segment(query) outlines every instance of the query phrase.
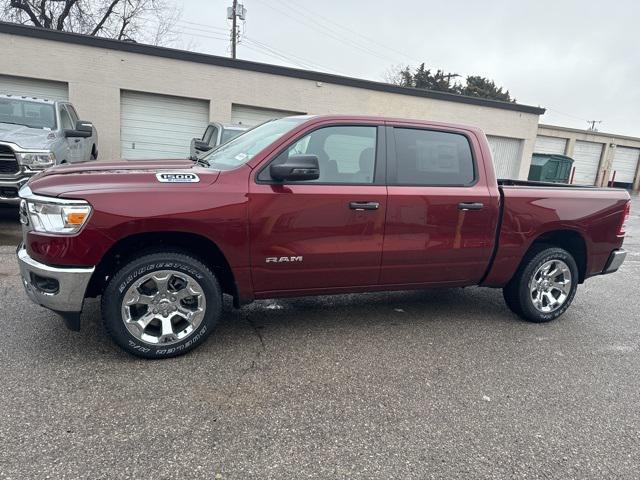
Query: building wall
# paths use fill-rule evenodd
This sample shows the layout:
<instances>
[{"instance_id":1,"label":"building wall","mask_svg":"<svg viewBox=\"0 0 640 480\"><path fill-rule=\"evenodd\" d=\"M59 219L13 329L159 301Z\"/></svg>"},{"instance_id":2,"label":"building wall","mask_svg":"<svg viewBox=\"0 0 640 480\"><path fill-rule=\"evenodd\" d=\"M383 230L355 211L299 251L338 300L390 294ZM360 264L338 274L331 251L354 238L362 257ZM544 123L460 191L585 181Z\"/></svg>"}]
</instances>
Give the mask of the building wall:
<instances>
[{"instance_id":1,"label":"building wall","mask_svg":"<svg viewBox=\"0 0 640 480\"><path fill-rule=\"evenodd\" d=\"M628 147L640 149L640 138L631 137L612 134L601 132L597 132L540 124L538 128L538 135L552 137L567 139L565 155L571 157L577 140L604 144L604 146L598 169L596 185L603 185L611 178L613 158L617 147ZM640 188L640 162L638 162L633 185L633 190L637 192Z\"/></svg>"},{"instance_id":2,"label":"building wall","mask_svg":"<svg viewBox=\"0 0 640 480\"><path fill-rule=\"evenodd\" d=\"M3 64L2 74L67 82L69 86L69 99L76 107L81 117L94 123L99 133L100 159L120 158L120 90L129 90L202 99L210 101L210 120L230 122L232 103L273 109L303 111L312 114L349 114L382 115L467 124L480 127L486 134L523 140L520 178L526 178L537 130L539 115L531 113L425 98L271 74L165 58L149 55L3 33L0 33L0 44L4 57L12 60Z\"/></svg>"}]
</instances>

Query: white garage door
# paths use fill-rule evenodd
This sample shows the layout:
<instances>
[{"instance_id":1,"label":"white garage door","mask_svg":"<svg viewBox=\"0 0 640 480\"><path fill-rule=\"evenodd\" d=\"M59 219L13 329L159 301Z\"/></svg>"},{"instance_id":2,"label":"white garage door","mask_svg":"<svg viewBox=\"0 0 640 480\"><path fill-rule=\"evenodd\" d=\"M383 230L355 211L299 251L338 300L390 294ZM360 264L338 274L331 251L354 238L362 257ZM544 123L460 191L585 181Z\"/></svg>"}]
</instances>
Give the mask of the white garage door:
<instances>
[{"instance_id":1,"label":"white garage door","mask_svg":"<svg viewBox=\"0 0 640 480\"><path fill-rule=\"evenodd\" d=\"M640 155L640 149L625 147L617 147L615 150L614 158L612 166L612 170L615 171L615 183L627 183L632 184L634 180L637 167Z\"/></svg>"},{"instance_id":2,"label":"white garage door","mask_svg":"<svg viewBox=\"0 0 640 480\"><path fill-rule=\"evenodd\" d=\"M567 139L561 138L552 137L544 136L537 136L534 147L534 153L553 154L557 154L564 155L565 151Z\"/></svg>"},{"instance_id":3,"label":"white garage door","mask_svg":"<svg viewBox=\"0 0 640 480\"><path fill-rule=\"evenodd\" d=\"M151 159L188 158L191 139L195 137L201 138L208 123L209 111L209 101L128 91L121 91L121 154L123 159Z\"/></svg>"},{"instance_id":4,"label":"white garage door","mask_svg":"<svg viewBox=\"0 0 640 480\"><path fill-rule=\"evenodd\" d=\"M493 136L487 136L488 141L491 149L496 176L501 179L517 179L519 174L519 169L521 160L522 144L522 140L510 138Z\"/></svg>"},{"instance_id":5,"label":"white garage door","mask_svg":"<svg viewBox=\"0 0 640 480\"><path fill-rule=\"evenodd\" d=\"M603 144L583 141L576 141L573 154L574 161L573 166L575 169L574 179L573 184L594 185L596 181L598 169L602 152Z\"/></svg>"},{"instance_id":6,"label":"white garage door","mask_svg":"<svg viewBox=\"0 0 640 480\"><path fill-rule=\"evenodd\" d=\"M37 98L53 100L68 100L68 87L67 83L11 76L4 75L0 75L0 94L9 94L19 96L37 97Z\"/></svg>"},{"instance_id":7,"label":"white garage door","mask_svg":"<svg viewBox=\"0 0 640 480\"><path fill-rule=\"evenodd\" d=\"M250 126L257 125L271 119L295 115L300 115L305 113L299 112L269 109L234 104L232 107L232 123Z\"/></svg>"}]
</instances>

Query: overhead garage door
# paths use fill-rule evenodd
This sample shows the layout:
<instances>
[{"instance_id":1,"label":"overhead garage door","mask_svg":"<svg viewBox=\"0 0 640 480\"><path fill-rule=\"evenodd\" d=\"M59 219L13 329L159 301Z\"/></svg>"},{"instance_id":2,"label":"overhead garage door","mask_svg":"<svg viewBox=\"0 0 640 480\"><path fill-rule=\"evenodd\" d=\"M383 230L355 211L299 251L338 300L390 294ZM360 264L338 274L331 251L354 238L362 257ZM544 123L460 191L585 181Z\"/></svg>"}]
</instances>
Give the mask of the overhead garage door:
<instances>
[{"instance_id":1,"label":"overhead garage door","mask_svg":"<svg viewBox=\"0 0 640 480\"><path fill-rule=\"evenodd\" d=\"M280 110L268 109L256 107L232 104L232 123L253 126L274 118L280 118L293 115L300 115L305 113L299 112Z\"/></svg>"},{"instance_id":2,"label":"overhead garage door","mask_svg":"<svg viewBox=\"0 0 640 480\"><path fill-rule=\"evenodd\" d=\"M121 91L121 154L123 159L149 159L188 158L191 138L201 137L208 123L209 109L209 101L128 91Z\"/></svg>"},{"instance_id":3,"label":"overhead garage door","mask_svg":"<svg viewBox=\"0 0 640 480\"><path fill-rule=\"evenodd\" d=\"M640 155L640 149L625 147L617 147L615 150L614 158L612 166L612 170L615 171L615 183L625 183L632 184L634 181L636 171Z\"/></svg>"},{"instance_id":4,"label":"overhead garage door","mask_svg":"<svg viewBox=\"0 0 640 480\"><path fill-rule=\"evenodd\" d=\"M519 174L519 169L521 160L522 144L522 140L510 138L493 136L487 136L488 141L492 152L494 166L497 178L506 179L517 179Z\"/></svg>"},{"instance_id":5,"label":"overhead garage door","mask_svg":"<svg viewBox=\"0 0 640 480\"><path fill-rule=\"evenodd\" d=\"M574 159L573 167L575 168L574 183L586 185L594 185L596 181L600 160L602 152L603 144L583 141L576 141L572 158Z\"/></svg>"},{"instance_id":6,"label":"overhead garage door","mask_svg":"<svg viewBox=\"0 0 640 480\"><path fill-rule=\"evenodd\" d=\"M37 97L42 99L57 100L63 101L68 100L68 87L67 83L12 76L0 75L0 94L9 94L19 96Z\"/></svg>"},{"instance_id":7,"label":"overhead garage door","mask_svg":"<svg viewBox=\"0 0 640 480\"><path fill-rule=\"evenodd\" d=\"M566 144L567 140L563 138L550 137L546 136L537 136L534 147L534 153L553 154L559 154L563 155L565 152Z\"/></svg>"}]
</instances>

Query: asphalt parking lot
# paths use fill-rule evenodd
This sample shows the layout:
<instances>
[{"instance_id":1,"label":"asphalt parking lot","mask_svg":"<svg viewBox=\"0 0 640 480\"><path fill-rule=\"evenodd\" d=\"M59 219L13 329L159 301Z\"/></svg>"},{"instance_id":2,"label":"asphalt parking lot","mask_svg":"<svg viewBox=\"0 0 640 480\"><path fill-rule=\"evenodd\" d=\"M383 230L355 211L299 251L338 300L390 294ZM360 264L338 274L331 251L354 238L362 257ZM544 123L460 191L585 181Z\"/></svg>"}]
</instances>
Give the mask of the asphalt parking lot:
<instances>
[{"instance_id":1,"label":"asphalt parking lot","mask_svg":"<svg viewBox=\"0 0 640 480\"><path fill-rule=\"evenodd\" d=\"M631 252L618 274L595 278L580 287L573 307L558 321L540 326L519 321L504 305L500 291L479 288L354 295L259 302L235 312L228 304L224 322L202 348L184 357L161 361L139 361L114 347L102 331L97 302L90 302L83 316L83 331L76 333L66 330L57 315L30 303L22 292L14 252L19 230L10 210L0 215L0 479L145 478L247 479L252 478L594 478L638 478L640 470L640 201L634 196L631 224L625 246Z\"/></svg>"}]
</instances>

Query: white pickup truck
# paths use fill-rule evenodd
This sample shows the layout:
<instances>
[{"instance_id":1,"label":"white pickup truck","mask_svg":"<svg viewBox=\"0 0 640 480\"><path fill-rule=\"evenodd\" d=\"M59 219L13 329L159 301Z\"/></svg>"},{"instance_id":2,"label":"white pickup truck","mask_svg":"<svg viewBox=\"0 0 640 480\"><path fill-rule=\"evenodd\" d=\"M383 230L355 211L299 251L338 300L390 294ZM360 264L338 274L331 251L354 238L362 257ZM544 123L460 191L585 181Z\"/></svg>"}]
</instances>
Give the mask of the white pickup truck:
<instances>
[{"instance_id":1,"label":"white pickup truck","mask_svg":"<svg viewBox=\"0 0 640 480\"><path fill-rule=\"evenodd\" d=\"M71 103L11 95L0 95L0 203L19 204L18 190L31 176L44 169L57 164L74 163L97 159L98 153L97 143L98 139L96 130L90 122L79 120L76 110Z\"/></svg>"}]
</instances>

